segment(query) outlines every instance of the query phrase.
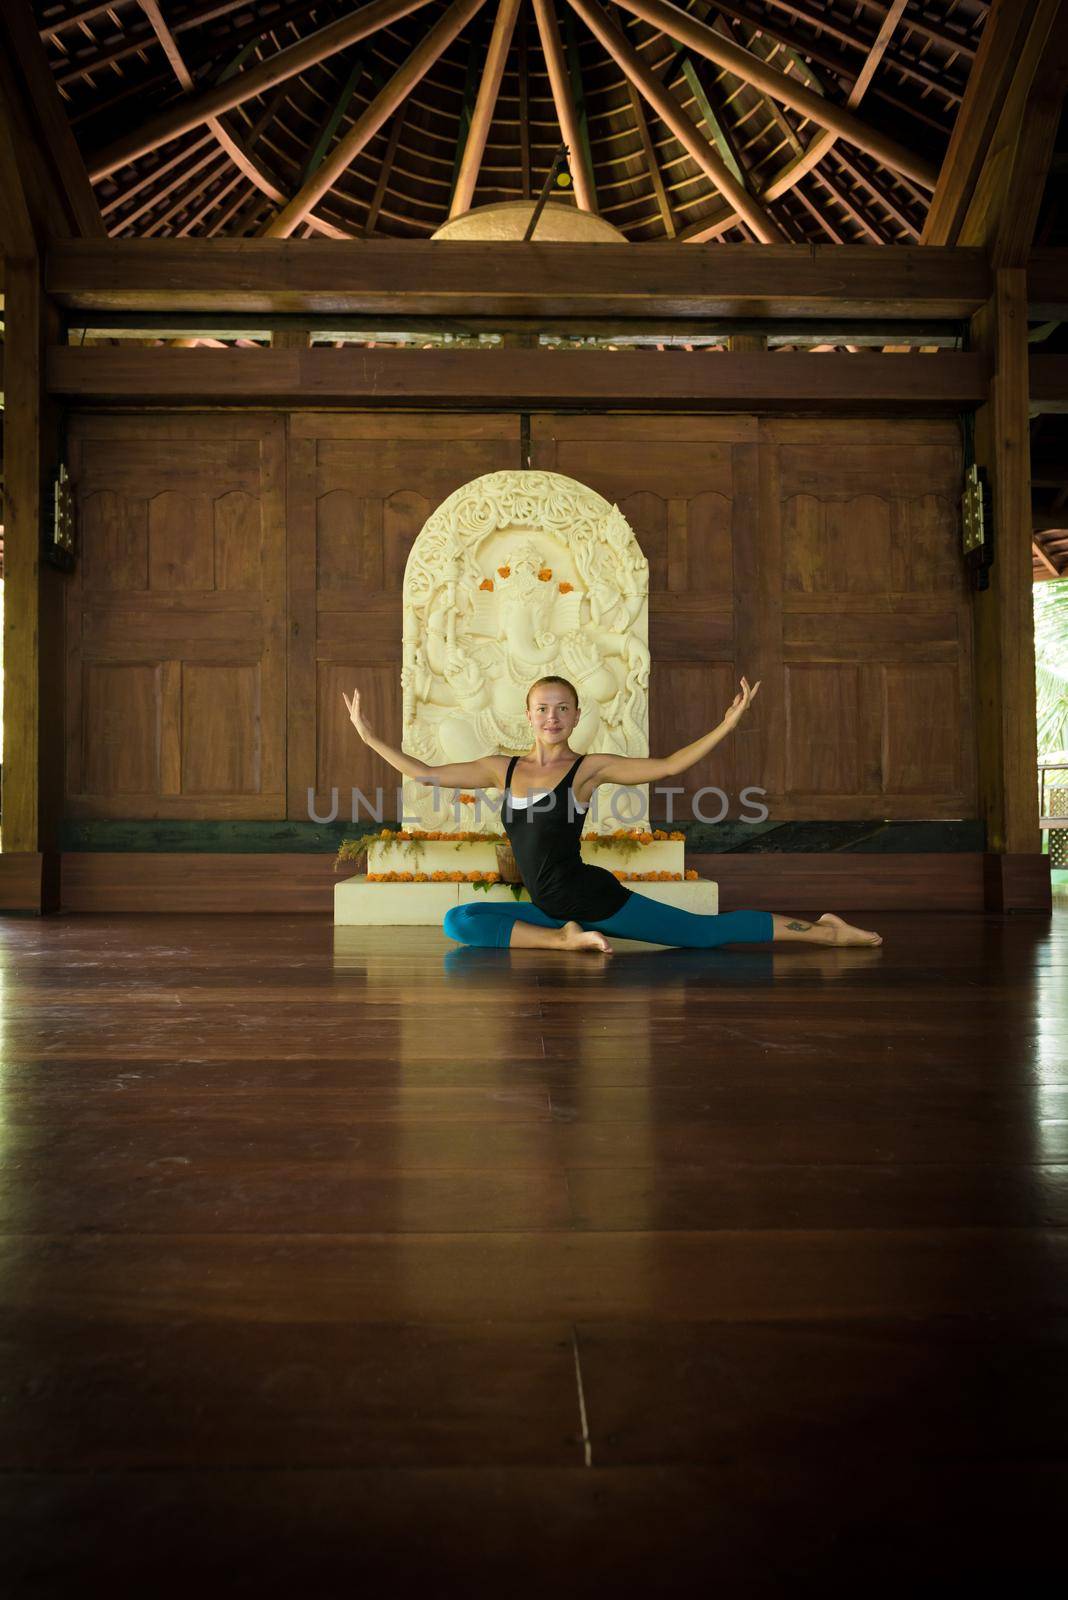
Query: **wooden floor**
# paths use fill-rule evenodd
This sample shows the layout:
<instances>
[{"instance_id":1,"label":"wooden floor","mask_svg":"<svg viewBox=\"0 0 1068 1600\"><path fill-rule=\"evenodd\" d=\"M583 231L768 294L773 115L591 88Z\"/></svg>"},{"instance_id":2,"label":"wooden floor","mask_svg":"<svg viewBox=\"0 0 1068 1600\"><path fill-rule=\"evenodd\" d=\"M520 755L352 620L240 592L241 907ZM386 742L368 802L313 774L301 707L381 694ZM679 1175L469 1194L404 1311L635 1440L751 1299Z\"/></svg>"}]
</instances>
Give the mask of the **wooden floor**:
<instances>
[{"instance_id":1,"label":"wooden floor","mask_svg":"<svg viewBox=\"0 0 1068 1600\"><path fill-rule=\"evenodd\" d=\"M2 1561L18 1595L86 1595L94 1582L118 1596L395 1594L407 1586L437 1596L634 1594L956 1593L982 1575L1021 1591L1063 1578L1063 1511L1068 1495L1068 908L1049 917L881 916L882 950L637 951L608 958L461 950L430 929L336 930L316 917L65 917L0 921L2 1209Z\"/></svg>"}]
</instances>

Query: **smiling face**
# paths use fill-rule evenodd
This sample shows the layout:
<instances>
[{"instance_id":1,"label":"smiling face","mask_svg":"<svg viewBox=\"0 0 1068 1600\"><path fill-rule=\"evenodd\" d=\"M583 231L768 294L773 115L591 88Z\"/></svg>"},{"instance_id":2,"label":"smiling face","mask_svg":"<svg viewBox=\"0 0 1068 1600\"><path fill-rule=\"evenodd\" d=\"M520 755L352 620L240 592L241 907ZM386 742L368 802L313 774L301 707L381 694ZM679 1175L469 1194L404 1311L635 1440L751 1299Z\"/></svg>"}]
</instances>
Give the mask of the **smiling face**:
<instances>
[{"instance_id":1,"label":"smiling face","mask_svg":"<svg viewBox=\"0 0 1068 1600\"><path fill-rule=\"evenodd\" d=\"M527 715L536 738L544 745L566 747L570 735L579 720L579 708L571 688L560 683L550 681L536 686L528 694Z\"/></svg>"}]
</instances>

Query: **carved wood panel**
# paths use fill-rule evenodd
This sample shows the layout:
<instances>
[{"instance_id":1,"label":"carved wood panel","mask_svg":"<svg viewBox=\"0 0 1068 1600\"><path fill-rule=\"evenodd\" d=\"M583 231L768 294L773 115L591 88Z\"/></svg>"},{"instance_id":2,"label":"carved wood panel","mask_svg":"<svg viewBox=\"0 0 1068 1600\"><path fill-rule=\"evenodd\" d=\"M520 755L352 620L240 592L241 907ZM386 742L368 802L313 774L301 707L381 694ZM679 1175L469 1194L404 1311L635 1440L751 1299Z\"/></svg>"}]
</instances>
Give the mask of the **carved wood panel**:
<instances>
[{"instance_id":1,"label":"carved wood panel","mask_svg":"<svg viewBox=\"0 0 1068 1600\"><path fill-rule=\"evenodd\" d=\"M650 562L650 743L655 754L690 744L720 719L741 674L764 680L759 701L735 735L685 775L682 808L701 786L716 784L732 793L731 816L744 814L739 796L746 785L763 787L773 820L970 816L975 812L975 745L970 604L959 553L960 440L955 424L933 421L545 415L532 418L532 465L576 476L618 503L634 527Z\"/></svg>"},{"instance_id":2,"label":"carved wood panel","mask_svg":"<svg viewBox=\"0 0 1068 1600\"><path fill-rule=\"evenodd\" d=\"M81 551L78 566L66 585L65 620L67 685L66 810L69 817L281 818L284 814L284 422L279 418L214 416L91 416L72 418L69 435Z\"/></svg>"},{"instance_id":3,"label":"carved wood panel","mask_svg":"<svg viewBox=\"0 0 1068 1600\"><path fill-rule=\"evenodd\" d=\"M328 817L336 788L341 818L351 816L351 790L355 787L373 802L380 787L385 793L385 818L393 819L399 775L354 735L342 698L358 683L372 728L395 747L401 744L402 585L407 553L429 515L451 492L484 473L519 466L521 430L518 416L303 413L290 418L288 489L289 576L289 817L302 821L313 815ZM371 820L362 806L359 820Z\"/></svg>"}]
</instances>

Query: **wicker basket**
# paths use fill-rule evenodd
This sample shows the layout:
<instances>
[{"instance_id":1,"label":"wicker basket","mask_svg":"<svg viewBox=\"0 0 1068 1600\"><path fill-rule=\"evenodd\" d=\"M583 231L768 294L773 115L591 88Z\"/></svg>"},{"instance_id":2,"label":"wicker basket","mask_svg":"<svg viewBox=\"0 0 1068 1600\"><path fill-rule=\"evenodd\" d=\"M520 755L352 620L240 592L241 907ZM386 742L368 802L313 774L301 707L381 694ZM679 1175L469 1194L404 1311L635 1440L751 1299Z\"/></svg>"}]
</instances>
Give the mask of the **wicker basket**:
<instances>
[{"instance_id":1,"label":"wicker basket","mask_svg":"<svg viewBox=\"0 0 1068 1600\"><path fill-rule=\"evenodd\" d=\"M498 870L502 882L512 884L522 884L523 880L514 856L510 842L496 843L496 850Z\"/></svg>"}]
</instances>

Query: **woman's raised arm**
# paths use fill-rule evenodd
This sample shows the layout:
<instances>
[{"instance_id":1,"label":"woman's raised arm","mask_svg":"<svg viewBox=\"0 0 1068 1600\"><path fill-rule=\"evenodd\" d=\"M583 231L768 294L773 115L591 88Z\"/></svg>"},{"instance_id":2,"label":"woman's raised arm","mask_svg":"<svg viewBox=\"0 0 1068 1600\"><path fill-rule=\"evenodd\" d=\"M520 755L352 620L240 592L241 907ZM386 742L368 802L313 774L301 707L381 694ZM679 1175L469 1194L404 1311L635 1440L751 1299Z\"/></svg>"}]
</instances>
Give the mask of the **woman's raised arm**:
<instances>
[{"instance_id":1,"label":"woman's raised arm","mask_svg":"<svg viewBox=\"0 0 1068 1600\"><path fill-rule=\"evenodd\" d=\"M361 711L359 691L354 688L351 702L342 690L343 699L354 727L364 742L403 775L417 782L445 787L461 787L466 785L492 787L500 783L499 758L491 755L473 761L437 766L431 766L404 752L389 745L374 735Z\"/></svg>"},{"instance_id":2,"label":"woman's raised arm","mask_svg":"<svg viewBox=\"0 0 1068 1600\"><path fill-rule=\"evenodd\" d=\"M749 708L759 689L761 679L751 688L744 676L737 694L718 727L666 758L641 758L610 755L605 757L605 765L597 768L594 775L597 784L607 782L630 784L654 781L679 775L704 757L731 732Z\"/></svg>"}]
</instances>

